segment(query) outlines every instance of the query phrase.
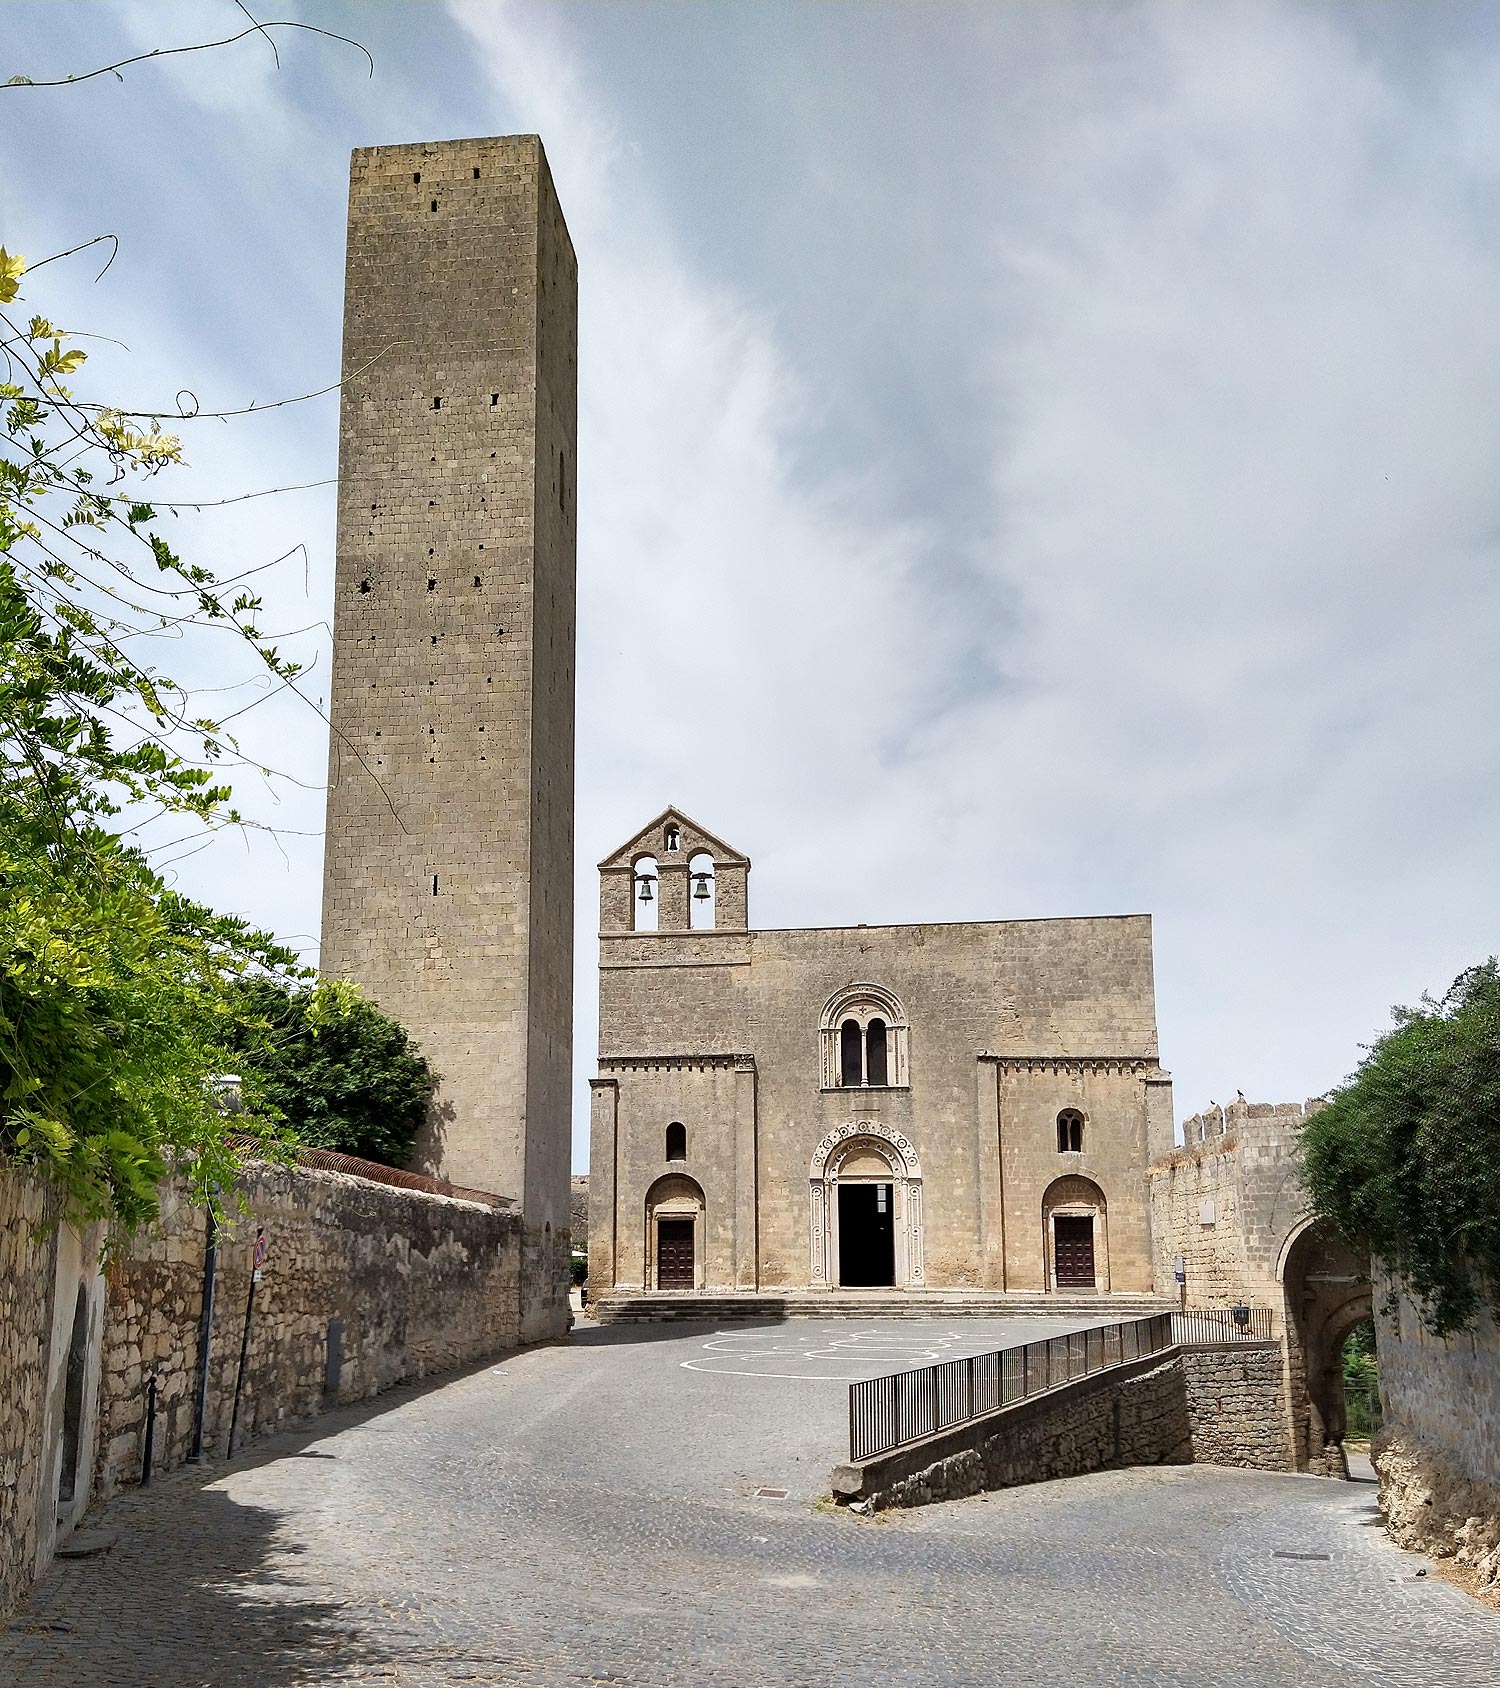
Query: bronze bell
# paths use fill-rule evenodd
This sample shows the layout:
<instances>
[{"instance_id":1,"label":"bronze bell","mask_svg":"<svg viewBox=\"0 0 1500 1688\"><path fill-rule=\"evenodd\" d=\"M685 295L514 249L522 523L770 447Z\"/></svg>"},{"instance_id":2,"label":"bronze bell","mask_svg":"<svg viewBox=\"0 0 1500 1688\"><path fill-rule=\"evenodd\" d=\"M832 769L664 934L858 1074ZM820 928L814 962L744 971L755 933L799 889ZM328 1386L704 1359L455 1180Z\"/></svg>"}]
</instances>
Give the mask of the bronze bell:
<instances>
[{"instance_id":1,"label":"bronze bell","mask_svg":"<svg viewBox=\"0 0 1500 1688\"><path fill-rule=\"evenodd\" d=\"M710 875L704 871L693 875L695 882L695 888L693 894L695 900L709 900L711 894L709 888Z\"/></svg>"},{"instance_id":2,"label":"bronze bell","mask_svg":"<svg viewBox=\"0 0 1500 1688\"><path fill-rule=\"evenodd\" d=\"M649 903L654 900L654 894L652 888L652 877L647 875L640 875L639 880L640 889L638 895L638 900L643 903Z\"/></svg>"}]
</instances>

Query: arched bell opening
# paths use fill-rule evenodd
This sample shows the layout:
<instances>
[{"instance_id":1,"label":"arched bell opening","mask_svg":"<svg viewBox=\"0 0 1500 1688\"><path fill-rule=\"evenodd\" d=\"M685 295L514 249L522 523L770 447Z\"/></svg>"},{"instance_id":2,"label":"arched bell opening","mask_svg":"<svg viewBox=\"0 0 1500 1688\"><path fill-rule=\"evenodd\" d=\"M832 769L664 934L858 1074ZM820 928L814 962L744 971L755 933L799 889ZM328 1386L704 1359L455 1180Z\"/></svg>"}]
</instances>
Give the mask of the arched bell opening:
<instances>
[{"instance_id":1,"label":"arched bell opening","mask_svg":"<svg viewBox=\"0 0 1500 1688\"><path fill-rule=\"evenodd\" d=\"M713 930L716 924L717 890L715 863L712 855L700 851L691 856L688 863L689 893L689 924L691 930Z\"/></svg>"},{"instance_id":2,"label":"arched bell opening","mask_svg":"<svg viewBox=\"0 0 1500 1688\"><path fill-rule=\"evenodd\" d=\"M659 928L660 896L660 883L658 863L654 855L641 855L633 861L632 900L632 930L639 932L656 932Z\"/></svg>"}]
</instances>

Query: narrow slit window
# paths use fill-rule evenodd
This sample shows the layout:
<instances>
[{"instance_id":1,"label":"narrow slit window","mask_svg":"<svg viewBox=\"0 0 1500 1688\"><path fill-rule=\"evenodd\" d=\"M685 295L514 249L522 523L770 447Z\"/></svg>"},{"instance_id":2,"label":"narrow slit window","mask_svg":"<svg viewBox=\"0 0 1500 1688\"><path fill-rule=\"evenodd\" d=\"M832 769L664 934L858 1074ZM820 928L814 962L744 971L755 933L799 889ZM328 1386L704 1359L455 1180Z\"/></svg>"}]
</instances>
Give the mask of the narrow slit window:
<instances>
[{"instance_id":1,"label":"narrow slit window","mask_svg":"<svg viewBox=\"0 0 1500 1688\"><path fill-rule=\"evenodd\" d=\"M672 1122L666 1128L666 1160L670 1162L675 1161L685 1161L687 1157L687 1142L685 1125L680 1122Z\"/></svg>"}]
</instances>

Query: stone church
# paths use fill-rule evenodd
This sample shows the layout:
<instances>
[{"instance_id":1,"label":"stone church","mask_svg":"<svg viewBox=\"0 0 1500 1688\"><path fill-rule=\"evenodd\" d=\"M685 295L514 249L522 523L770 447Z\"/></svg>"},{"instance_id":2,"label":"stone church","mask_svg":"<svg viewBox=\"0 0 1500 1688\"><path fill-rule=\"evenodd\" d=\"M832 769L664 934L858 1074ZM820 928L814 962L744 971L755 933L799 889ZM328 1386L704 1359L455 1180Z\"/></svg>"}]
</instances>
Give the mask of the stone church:
<instances>
[{"instance_id":1,"label":"stone church","mask_svg":"<svg viewBox=\"0 0 1500 1688\"><path fill-rule=\"evenodd\" d=\"M592 1094L590 1281L596 1298L619 1292L971 1291L1114 1295L1152 1291L1152 1249L1145 1167L1173 1144L1171 1079L1158 1065L1150 917L1143 915L759 931L750 924L747 856L671 808L600 863L600 1047Z\"/></svg>"}]
</instances>

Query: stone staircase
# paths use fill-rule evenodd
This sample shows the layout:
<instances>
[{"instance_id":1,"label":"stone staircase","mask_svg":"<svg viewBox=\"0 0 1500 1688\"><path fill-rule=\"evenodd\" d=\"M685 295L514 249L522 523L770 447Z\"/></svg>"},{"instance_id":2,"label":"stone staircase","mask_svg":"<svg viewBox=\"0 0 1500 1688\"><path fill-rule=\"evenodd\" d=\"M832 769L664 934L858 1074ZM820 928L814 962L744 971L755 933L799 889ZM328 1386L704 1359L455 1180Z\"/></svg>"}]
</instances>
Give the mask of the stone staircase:
<instances>
[{"instance_id":1,"label":"stone staircase","mask_svg":"<svg viewBox=\"0 0 1500 1688\"><path fill-rule=\"evenodd\" d=\"M702 1291L651 1292L612 1290L591 1301L586 1313L601 1324L646 1323L679 1321L772 1323L790 1319L869 1318L873 1319L1034 1316L1126 1320L1176 1310L1176 1299L1142 1294L1097 1294L939 1290L898 1291L890 1290L792 1291L782 1293Z\"/></svg>"}]
</instances>

